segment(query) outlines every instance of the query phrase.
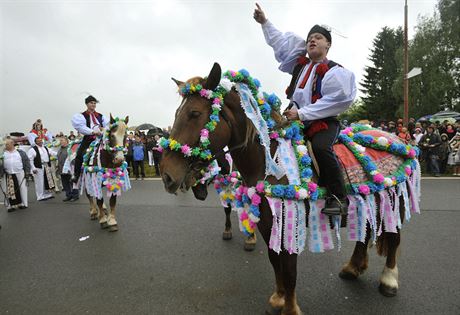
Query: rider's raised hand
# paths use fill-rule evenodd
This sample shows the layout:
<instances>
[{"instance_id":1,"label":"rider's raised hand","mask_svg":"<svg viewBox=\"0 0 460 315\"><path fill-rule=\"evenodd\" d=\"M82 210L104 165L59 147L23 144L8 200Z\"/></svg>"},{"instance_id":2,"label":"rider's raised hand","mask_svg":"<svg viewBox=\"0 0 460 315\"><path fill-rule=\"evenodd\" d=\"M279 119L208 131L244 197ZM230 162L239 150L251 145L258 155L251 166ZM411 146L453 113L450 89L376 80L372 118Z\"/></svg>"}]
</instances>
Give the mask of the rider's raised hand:
<instances>
[{"instance_id":1,"label":"rider's raised hand","mask_svg":"<svg viewBox=\"0 0 460 315\"><path fill-rule=\"evenodd\" d=\"M267 19L264 12L263 11L258 3L256 3L256 8L255 8L253 16L256 21L261 24L262 24L266 23Z\"/></svg>"}]
</instances>

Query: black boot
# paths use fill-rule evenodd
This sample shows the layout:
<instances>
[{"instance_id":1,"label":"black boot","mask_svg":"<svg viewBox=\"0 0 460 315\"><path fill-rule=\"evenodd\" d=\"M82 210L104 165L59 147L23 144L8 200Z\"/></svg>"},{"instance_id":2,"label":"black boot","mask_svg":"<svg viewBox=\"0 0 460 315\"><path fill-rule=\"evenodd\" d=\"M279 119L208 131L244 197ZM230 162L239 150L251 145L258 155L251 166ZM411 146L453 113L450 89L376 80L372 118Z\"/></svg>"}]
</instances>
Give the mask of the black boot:
<instances>
[{"instance_id":1,"label":"black boot","mask_svg":"<svg viewBox=\"0 0 460 315\"><path fill-rule=\"evenodd\" d=\"M332 195L326 199L325 208L322 209L321 212L326 215L330 216L339 215L345 215L347 212L347 203L345 198L339 199L336 195Z\"/></svg>"}]
</instances>

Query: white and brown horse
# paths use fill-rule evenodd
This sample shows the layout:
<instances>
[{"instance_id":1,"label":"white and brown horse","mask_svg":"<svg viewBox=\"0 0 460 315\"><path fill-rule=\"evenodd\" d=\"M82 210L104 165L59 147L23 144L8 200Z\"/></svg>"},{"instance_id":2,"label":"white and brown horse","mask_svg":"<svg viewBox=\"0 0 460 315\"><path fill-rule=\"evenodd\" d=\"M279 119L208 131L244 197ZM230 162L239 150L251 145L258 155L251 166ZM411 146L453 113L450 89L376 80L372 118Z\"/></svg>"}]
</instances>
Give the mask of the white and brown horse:
<instances>
[{"instance_id":1,"label":"white and brown horse","mask_svg":"<svg viewBox=\"0 0 460 315\"><path fill-rule=\"evenodd\" d=\"M88 198L90 203L90 216L91 220L98 219L102 229L107 229L112 232L117 231L118 227L115 211L117 197L122 191L130 188L129 178L127 168L127 164L125 160L127 136L128 129L127 124L129 120L128 116L124 119L114 119L110 114L110 123L106 128L103 135L92 142L88 151L84 157L83 170L81 178L82 189L85 189ZM109 199L110 210L106 209L103 198L102 189L105 185Z\"/></svg>"}]
</instances>

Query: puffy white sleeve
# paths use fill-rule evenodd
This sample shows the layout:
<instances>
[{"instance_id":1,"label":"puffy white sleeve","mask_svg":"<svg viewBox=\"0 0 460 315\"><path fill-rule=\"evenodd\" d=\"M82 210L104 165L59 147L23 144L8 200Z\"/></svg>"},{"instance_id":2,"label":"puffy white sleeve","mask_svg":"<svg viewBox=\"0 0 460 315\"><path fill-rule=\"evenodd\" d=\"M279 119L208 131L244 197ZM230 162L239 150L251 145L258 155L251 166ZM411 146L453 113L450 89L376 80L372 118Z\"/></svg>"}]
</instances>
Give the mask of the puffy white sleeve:
<instances>
[{"instance_id":1,"label":"puffy white sleeve","mask_svg":"<svg viewBox=\"0 0 460 315\"><path fill-rule=\"evenodd\" d=\"M108 126L106 125L108 125L110 121L109 122L109 118L106 117L108 116L102 115L102 127L104 128Z\"/></svg>"},{"instance_id":2,"label":"puffy white sleeve","mask_svg":"<svg viewBox=\"0 0 460 315\"><path fill-rule=\"evenodd\" d=\"M345 111L351 105L355 98L357 90L355 82L355 77L352 72L339 66L335 66L326 73L322 81L321 91L322 97L313 104L303 107L298 112L300 120L306 121L316 120L339 115Z\"/></svg>"},{"instance_id":3,"label":"puffy white sleeve","mask_svg":"<svg viewBox=\"0 0 460 315\"><path fill-rule=\"evenodd\" d=\"M37 134L36 134L32 132L30 132L27 136L27 138L29 142L29 143L31 146L35 146L36 145L35 143L35 139L38 137Z\"/></svg>"},{"instance_id":4,"label":"puffy white sleeve","mask_svg":"<svg viewBox=\"0 0 460 315\"><path fill-rule=\"evenodd\" d=\"M307 51L306 40L291 32L283 33L274 27L270 21L268 21L262 25L263 32L267 44L273 48L276 60L280 63L279 69L284 72L291 74L294 68L297 63L297 59L301 56L305 56Z\"/></svg>"},{"instance_id":5,"label":"puffy white sleeve","mask_svg":"<svg viewBox=\"0 0 460 315\"><path fill-rule=\"evenodd\" d=\"M36 156L36 151L32 148L30 148L27 154L28 157L30 162L31 170L32 171L36 169L34 164L34 160Z\"/></svg>"},{"instance_id":6,"label":"puffy white sleeve","mask_svg":"<svg viewBox=\"0 0 460 315\"><path fill-rule=\"evenodd\" d=\"M84 135L91 135L92 133L92 129L88 127L87 127L85 118L82 114L78 113L73 116L71 122L73 127L79 132Z\"/></svg>"}]
</instances>

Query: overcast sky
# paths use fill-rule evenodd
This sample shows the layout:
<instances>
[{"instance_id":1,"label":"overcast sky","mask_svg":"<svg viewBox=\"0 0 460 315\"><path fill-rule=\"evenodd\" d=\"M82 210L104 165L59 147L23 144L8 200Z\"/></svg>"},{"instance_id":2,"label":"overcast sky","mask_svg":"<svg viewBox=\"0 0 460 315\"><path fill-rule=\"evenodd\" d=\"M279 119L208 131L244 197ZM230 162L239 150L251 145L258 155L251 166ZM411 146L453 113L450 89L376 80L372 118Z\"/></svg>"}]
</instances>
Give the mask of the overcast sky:
<instances>
[{"instance_id":1,"label":"overcast sky","mask_svg":"<svg viewBox=\"0 0 460 315\"><path fill-rule=\"evenodd\" d=\"M0 135L13 131L28 132L36 119L41 117L46 128L55 133L61 131L67 134L72 129L70 121L73 114L85 110L84 98L90 93L100 100L97 110L107 115L111 112L115 116L130 116L130 126L147 122L164 127L173 124L174 112L180 101L171 77L184 80L197 75L204 76L208 74L213 62L218 61L224 70L244 68L261 81L264 92L274 92L284 100L284 91L290 79L288 75L280 72L272 50L265 42L261 28L252 18L255 1L166 1L8 1L0 0L0 107ZM357 83L361 81L373 39L383 26L402 27L404 14L404 0L363 0L305 1L259 1L267 16L279 30L295 32L305 37L313 24L327 24L347 38L332 34L332 45L328 58L355 72ZM433 15L437 0L409 0L409 37L413 36L418 15Z\"/></svg>"}]
</instances>

